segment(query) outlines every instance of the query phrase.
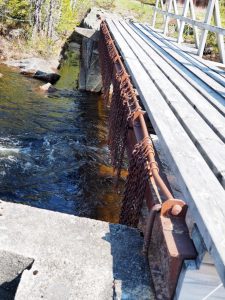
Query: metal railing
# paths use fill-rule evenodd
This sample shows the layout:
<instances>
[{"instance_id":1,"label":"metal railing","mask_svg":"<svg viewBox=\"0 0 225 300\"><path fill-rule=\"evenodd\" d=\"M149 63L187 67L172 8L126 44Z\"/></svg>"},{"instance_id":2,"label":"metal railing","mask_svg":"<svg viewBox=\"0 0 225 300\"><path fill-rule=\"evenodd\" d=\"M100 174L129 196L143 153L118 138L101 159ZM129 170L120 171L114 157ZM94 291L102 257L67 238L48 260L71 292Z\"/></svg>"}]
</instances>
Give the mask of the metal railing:
<instances>
[{"instance_id":1,"label":"metal railing","mask_svg":"<svg viewBox=\"0 0 225 300\"><path fill-rule=\"evenodd\" d=\"M116 46L116 41L114 41L106 21L102 20L100 28L99 53L103 84L103 93L104 99L110 108L109 113L109 146L111 153L113 166L116 168L121 168L121 162L125 150L130 151L128 175L125 188L120 217L120 223L130 226L137 227L141 214L141 210L143 206L143 200L149 195L150 199L148 207L149 211L144 232L143 254L148 255L152 255L154 259L150 259L149 263L152 269L153 282L156 290L160 290L161 299L172 299L175 292L178 279L184 259L196 259L196 252L190 237L185 221L185 217L187 210L187 205L184 201L174 198L169 188L159 173L159 168L155 158L154 146L148 132L144 117L144 113L139 103L139 98L134 88L130 77L126 70L124 62ZM165 274L162 287L161 280L159 285L158 274ZM111 86L113 88L112 97L110 94ZM184 245L181 250L180 245Z\"/></svg>"},{"instance_id":2,"label":"metal railing","mask_svg":"<svg viewBox=\"0 0 225 300\"><path fill-rule=\"evenodd\" d=\"M152 27L155 28L156 21L157 17L157 13L164 15L163 22L163 34L167 36L169 23L170 18L176 19L177 23L178 31L178 35L177 42L180 43L183 41L183 36L185 24L189 24L193 26L195 41L196 48L198 49L198 55L202 58L206 44L208 33L209 31L215 33L217 37L217 41L219 52L220 57L220 61L225 65L225 48L224 44L225 28L222 28L220 11L219 0L209 0L206 10L205 18L203 22L196 20L196 16L195 11L193 0L185 0L183 8L182 15L179 15L178 11L177 0L169 0L166 6L162 0L156 0L152 21ZM211 25L212 16L214 20L215 25ZM199 36L199 32L198 28L202 30L200 37ZM190 12L191 18L187 17L189 10ZM160 4L161 8L158 8ZM174 10L174 13L171 11Z\"/></svg>"}]
</instances>

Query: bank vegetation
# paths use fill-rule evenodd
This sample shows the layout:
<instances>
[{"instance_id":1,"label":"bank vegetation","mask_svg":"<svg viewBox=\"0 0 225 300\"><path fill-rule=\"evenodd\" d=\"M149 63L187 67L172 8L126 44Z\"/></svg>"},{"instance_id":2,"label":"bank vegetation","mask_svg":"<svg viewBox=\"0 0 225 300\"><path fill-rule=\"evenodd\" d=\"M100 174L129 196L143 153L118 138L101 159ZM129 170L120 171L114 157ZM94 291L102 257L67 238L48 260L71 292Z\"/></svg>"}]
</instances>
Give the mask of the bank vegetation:
<instances>
[{"instance_id":1,"label":"bank vegetation","mask_svg":"<svg viewBox=\"0 0 225 300\"><path fill-rule=\"evenodd\" d=\"M13 58L18 58L32 56L52 57L58 53L66 38L71 34L74 29L81 21L89 9L94 6L103 8L117 13L127 17L131 17L144 22L150 22L152 16L155 0L0 0L0 59ZM225 0L220 0L221 10L221 15L223 18L223 25L225 28ZM216 45L215 38L212 33L209 37L209 44ZM160 16L157 23L160 25ZM191 30L186 31L189 34Z\"/></svg>"}]
</instances>

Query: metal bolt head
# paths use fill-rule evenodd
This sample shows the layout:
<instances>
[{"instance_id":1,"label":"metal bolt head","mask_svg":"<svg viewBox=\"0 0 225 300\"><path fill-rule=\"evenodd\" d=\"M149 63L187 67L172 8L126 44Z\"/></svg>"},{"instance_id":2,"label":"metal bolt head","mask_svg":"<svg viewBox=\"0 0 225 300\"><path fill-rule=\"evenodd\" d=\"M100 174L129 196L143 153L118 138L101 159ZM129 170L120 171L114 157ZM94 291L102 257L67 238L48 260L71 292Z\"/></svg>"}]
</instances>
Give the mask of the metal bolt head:
<instances>
[{"instance_id":1,"label":"metal bolt head","mask_svg":"<svg viewBox=\"0 0 225 300\"><path fill-rule=\"evenodd\" d=\"M171 214L174 216L176 216L180 214L182 210L182 207L180 205L176 204L172 207L171 212Z\"/></svg>"}]
</instances>

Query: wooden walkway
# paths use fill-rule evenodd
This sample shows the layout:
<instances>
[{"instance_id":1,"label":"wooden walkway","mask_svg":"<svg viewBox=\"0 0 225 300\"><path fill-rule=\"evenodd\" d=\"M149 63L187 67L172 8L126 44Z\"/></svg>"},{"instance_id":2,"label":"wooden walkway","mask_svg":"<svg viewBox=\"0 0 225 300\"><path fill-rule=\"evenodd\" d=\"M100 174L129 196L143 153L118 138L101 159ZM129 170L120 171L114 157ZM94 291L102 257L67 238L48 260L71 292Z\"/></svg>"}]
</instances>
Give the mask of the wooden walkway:
<instances>
[{"instance_id":1,"label":"wooden walkway","mask_svg":"<svg viewBox=\"0 0 225 300\"><path fill-rule=\"evenodd\" d=\"M165 39L157 32L145 25L107 19L108 27L123 58L132 80L158 137L160 145L167 164L175 176L183 196L183 200L187 202L189 207L189 212L200 233L209 252L213 259L222 282L225 283L225 178L225 72L216 67L210 67L199 59L183 51L174 43Z\"/></svg>"}]
</instances>

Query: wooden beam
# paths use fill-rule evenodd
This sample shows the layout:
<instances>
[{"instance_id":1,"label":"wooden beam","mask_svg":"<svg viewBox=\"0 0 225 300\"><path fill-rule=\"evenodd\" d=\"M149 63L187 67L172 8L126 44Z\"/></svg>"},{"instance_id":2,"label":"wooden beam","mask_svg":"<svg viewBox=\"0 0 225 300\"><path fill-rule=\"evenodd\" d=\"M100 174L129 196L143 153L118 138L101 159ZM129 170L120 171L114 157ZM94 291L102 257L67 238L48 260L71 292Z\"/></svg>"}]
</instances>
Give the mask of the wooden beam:
<instances>
[{"instance_id":1,"label":"wooden beam","mask_svg":"<svg viewBox=\"0 0 225 300\"><path fill-rule=\"evenodd\" d=\"M157 9L159 5L159 0L156 0L155 7L152 20L152 27L155 28L156 19L157 13Z\"/></svg>"},{"instance_id":2,"label":"wooden beam","mask_svg":"<svg viewBox=\"0 0 225 300\"><path fill-rule=\"evenodd\" d=\"M209 24L210 26L211 19L212 17L215 4L215 1L217 0L209 0L208 6L207 9L204 23L207 25ZM205 27L201 35L200 44L198 51L198 54L201 58L203 55L203 54L207 38L208 32L208 31L207 27Z\"/></svg>"},{"instance_id":3,"label":"wooden beam","mask_svg":"<svg viewBox=\"0 0 225 300\"><path fill-rule=\"evenodd\" d=\"M194 20L196 19L194 7L193 2L193 0L185 0L185 4L184 4L182 16L185 17L187 17L187 14L190 7L190 11L192 19ZM178 43L181 43L183 40L183 33L185 25L185 21L183 19L181 22L178 38ZM199 46L199 39L198 30L196 26L193 26L194 33L195 39L195 43L197 49Z\"/></svg>"},{"instance_id":4,"label":"wooden beam","mask_svg":"<svg viewBox=\"0 0 225 300\"><path fill-rule=\"evenodd\" d=\"M169 12L167 13L171 12L172 8L173 8L176 16L178 13L177 3L176 0L169 0L167 12ZM164 21L164 28L163 32L165 36L166 35L168 34L168 30L169 18L170 20L169 15L166 15L166 17ZM178 19L176 19L177 23L178 29L180 28L180 20Z\"/></svg>"},{"instance_id":5,"label":"wooden beam","mask_svg":"<svg viewBox=\"0 0 225 300\"><path fill-rule=\"evenodd\" d=\"M196 20L192 20L191 18L184 17L180 15L176 15L176 14L165 11L159 10L161 9L156 9L158 13L165 15L168 15L169 17L185 21L185 23L189 24L193 24L191 25L196 26L201 29L207 29L209 31L221 34L224 36L225 36L225 28L222 28L201 22Z\"/></svg>"},{"instance_id":6,"label":"wooden beam","mask_svg":"<svg viewBox=\"0 0 225 300\"><path fill-rule=\"evenodd\" d=\"M217 42L218 44L220 57L220 61L224 64L225 64L225 55L224 42L224 38L222 34L217 34ZM215 2L214 13L214 19L217 26L220 27L222 26L221 23L220 11L219 4L218 0Z\"/></svg>"}]
</instances>

